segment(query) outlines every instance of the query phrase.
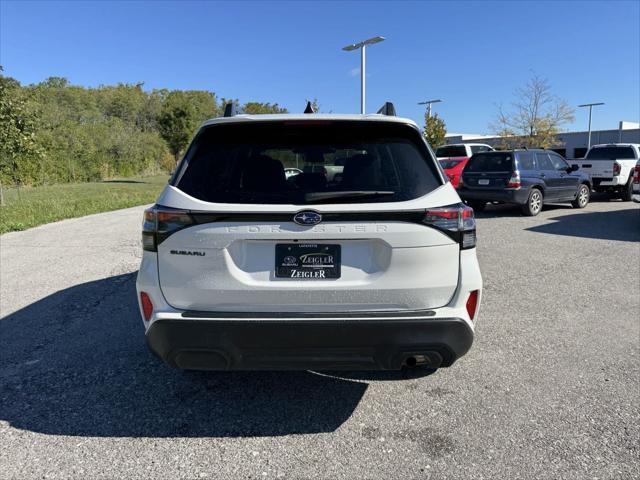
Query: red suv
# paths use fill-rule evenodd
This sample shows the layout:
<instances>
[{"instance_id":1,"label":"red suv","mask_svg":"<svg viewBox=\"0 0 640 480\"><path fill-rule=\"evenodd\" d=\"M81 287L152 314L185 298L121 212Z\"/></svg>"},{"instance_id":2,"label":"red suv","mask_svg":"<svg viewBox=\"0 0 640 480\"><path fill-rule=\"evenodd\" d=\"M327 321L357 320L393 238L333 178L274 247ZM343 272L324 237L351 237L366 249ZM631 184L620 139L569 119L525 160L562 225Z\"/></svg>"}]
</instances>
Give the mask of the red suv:
<instances>
[{"instance_id":1,"label":"red suv","mask_svg":"<svg viewBox=\"0 0 640 480\"><path fill-rule=\"evenodd\" d=\"M495 150L491 146L484 144L469 143L471 144L458 144L444 145L437 148L436 153L437 158L454 188L458 188L461 176L465 166L472 155L476 153Z\"/></svg>"}]
</instances>

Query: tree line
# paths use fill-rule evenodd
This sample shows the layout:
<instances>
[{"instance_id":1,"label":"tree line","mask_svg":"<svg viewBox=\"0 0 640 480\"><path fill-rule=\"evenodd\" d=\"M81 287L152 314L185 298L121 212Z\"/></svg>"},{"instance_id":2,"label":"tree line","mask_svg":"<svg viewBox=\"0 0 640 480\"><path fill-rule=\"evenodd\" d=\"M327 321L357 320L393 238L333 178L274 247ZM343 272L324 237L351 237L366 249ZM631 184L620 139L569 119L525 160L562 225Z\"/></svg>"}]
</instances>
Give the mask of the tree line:
<instances>
[{"instance_id":1,"label":"tree line","mask_svg":"<svg viewBox=\"0 0 640 480\"><path fill-rule=\"evenodd\" d=\"M287 113L286 109L275 103L249 102L241 104L238 99L219 98L212 91L158 89L146 91L141 83L90 88L72 85L65 78L51 77L37 84L22 85L16 80L3 74L0 65L0 187L11 185L38 185L56 183L94 181L110 178L170 172L200 124L205 120L222 114L227 103L232 102L242 111L252 114L269 113ZM573 120L573 109L553 94L547 79L535 75L523 88L516 90L510 110L499 106L495 120L489 128L503 139L502 149L522 145L548 147L556 143L555 135L561 131L561 126ZM445 142L446 125L439 115L425 116L424 134L434 148ZM315 111L319 108L314 99Z\"/></svg>"},{"instance_id":2,"label":"tree line","mask_svg":"<svg viewBox=\"0 0 640 480\"><path fill-rule=\"evenodd\" d=\"M72 85L65 78L51 77L37 84L23 85L13 78L3 75L0 66L0 185L38 185L56 183L94 181L110 178L170 172L200 124L207 119L221 115L227 102L233 102L245 113L287 113L286 109L275 103L249 102L242 104L236 99L218 98L215 93L203 90L176 90L158 89L146 91L141 83L90 88Z\"/></svg>"}]
</instances>

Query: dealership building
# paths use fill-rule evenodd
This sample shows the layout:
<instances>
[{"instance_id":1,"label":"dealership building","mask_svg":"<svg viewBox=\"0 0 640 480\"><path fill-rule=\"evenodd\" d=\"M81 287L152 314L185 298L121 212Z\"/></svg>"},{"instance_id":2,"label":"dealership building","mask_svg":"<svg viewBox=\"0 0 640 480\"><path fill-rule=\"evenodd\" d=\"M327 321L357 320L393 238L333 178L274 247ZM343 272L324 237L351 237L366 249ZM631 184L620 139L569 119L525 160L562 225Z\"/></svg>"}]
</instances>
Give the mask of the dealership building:
<instances>
[{"instance_id":1,"label":"dealership building","mask_svg":"<svg viewBox=\"0 0 640 480\"><path fill-rule=\"evenodd\" d=\"M605 130L591 130L591 145L610 143L636 143L640 144L640 124L634 122L620 121L617 129ZM588 142L588 131L579 131L577 132L564 132L557 135L558 144L552 149L567 158L582 158L586 154ZM501 144L503 140L502 137L470 134L450 134L445 137L445 144L474 143L482 143L494 146Z\"/></svg>"}]
</instances>

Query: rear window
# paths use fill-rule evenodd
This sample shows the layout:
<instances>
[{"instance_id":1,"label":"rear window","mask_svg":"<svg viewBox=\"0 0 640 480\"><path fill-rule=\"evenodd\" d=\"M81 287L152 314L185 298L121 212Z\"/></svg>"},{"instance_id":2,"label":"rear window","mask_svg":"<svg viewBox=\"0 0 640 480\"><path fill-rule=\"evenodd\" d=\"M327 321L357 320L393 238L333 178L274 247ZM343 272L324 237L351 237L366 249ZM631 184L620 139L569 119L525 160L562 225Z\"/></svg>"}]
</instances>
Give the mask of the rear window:
<instances>
[{"instance_id":1,"label":"rear window","mask_svg":"<svg viewBox=\"0 0 640 480\"><path fill-rule=\"evenodd\" d=\"M449 169L454 167L460 163L462 161L458 160L441 160L440 163L443 169Z\"/></svg>"},{"instance_id":2,"label":"rear window","mask_svg":"<svg viewBox=\"0 0 640 480\"><path fill-rule=\"evenodd\" d=\"M474 146L470 146L472 154L489 151L493 151L493 148L487 146L482 145L478 145Z\"/></svg>"},{"instance_id":3,"label":"rear window","mask_svg":"<svg viewBox=\"0 0 640 480\"><path fill-rule=\"evenodd\" d=\"M467 156L467 154L465 146L456 146L450 145L448 146L443 146L439 147L436 151L436 157L463 157Z\"/></svg>"},{"instance_id":4,"label":"rear window","mask_svg":"<svg viewBox=\"0 0 640 480\"><path fill-rule=\"evenodd\" d=\"M509 172L513 171L513 156L511 153L497 152L487 152L473 155L465 167L465 172Z\"/></svg>"},{"instance_id":5,"label":"rear window","mask_svg":"<svg viewBox=\"0 0 640 480\"><path fill-rule=\"evenodd\" d=\"M599 147L593 148L587 153L586 159L595 160L603 160L626 159L635 159L634 151L632 147Z\"/></svg>"},{"instance_id":6,"label":"rear window","mask_svg":"<svg viewBox=\"0 0 640 480\"><path fill-rule=\"evenodd\" d=\"M173 183L177 188L194 197L208 202L231 203L310 204L319 203L360 203L406 201L427 194L442 184L436 166L418 132L407 125L369 122L325 121L285 121L207 126L199 133L185 158Z\"/></svg>"}]
</instances>

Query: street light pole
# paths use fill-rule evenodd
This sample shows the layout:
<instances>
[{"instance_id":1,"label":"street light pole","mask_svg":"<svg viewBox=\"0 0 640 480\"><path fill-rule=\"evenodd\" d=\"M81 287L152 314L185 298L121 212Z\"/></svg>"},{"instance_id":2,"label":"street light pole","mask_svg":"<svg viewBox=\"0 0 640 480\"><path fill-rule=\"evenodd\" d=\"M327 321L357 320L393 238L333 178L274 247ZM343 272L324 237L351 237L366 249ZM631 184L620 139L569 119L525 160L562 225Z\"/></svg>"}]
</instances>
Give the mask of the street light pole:
<instances>
[{"instance_id":1,"label":"street light pole","mask_svg":"<svg viewBox=\"0 0 640 480\"><path fill-rule=\"evenodd\" d=\"M597 103L593 103L578 105L578 107L589 107L589 111L588 132L588 145L587 150L590 149L591 143L591 134L592 112L592 108L593 106L597 106L604 105L603 101Z\"/></svg>"},{"instance_id":2,"label":"street light pole","mask_svg":"<svg viewBox=\"0 0 640 480\"><path fill-rule=\"evenodd\" d=\"M346 46L341 50L350 51L360 49L361 53L361 65L360 69L361 81L361 92L360 113L363 114L365 113L366 86L365 82L366 64L366 46L381 42L385 40L385 38L380 36L376 36L358 43Z\"/></svg>"},{"instance_id":3,"label":"street light pole","mask_svg":"<svg viewBox=\"0 0 640 480\"><path fill-rule=\"evenodd\" d=\"M361 99L360 110L361 114L365 114L366 97L365 99L366 93L366 87L365 83L366 73L366 45L362 45L361 49Z\"/></svg>"},{"instance_id":4,"label":"street light pole","mask_svg":"<svg viewBox=\"0 0 640 480\"><path fill-rule=\"evenodd\" d=\"M427 105L427 119L431 117L432 109L432 104L435 103L439 103L443 101L439 99L434 99L436 100L430 100L422 102L418 102L418 105Z\"/></svg>"}]
</instances>

